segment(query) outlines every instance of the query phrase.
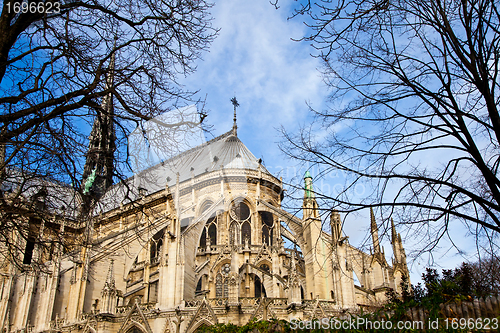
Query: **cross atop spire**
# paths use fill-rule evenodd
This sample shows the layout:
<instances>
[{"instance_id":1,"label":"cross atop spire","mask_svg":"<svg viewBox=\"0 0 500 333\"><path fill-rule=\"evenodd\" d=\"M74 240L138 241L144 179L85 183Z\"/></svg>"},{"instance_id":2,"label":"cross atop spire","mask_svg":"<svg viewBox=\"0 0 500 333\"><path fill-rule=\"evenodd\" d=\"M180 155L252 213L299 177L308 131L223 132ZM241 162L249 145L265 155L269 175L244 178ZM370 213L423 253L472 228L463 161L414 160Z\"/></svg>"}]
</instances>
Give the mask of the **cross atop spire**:
<instances>
[{"instance_id":1,"label":"cross atop spire","mask_svg":"<svg viewBox=\"0 0 500 333\"><path fill-rule=\"evenodd\" d=\"M233 127L233 135L237 136L237 130L236 113L236 109L239 105L238 101L237 101L236 97L234 97L230 100L233 105L234 109Z\"/></svg>"}]
</instances>

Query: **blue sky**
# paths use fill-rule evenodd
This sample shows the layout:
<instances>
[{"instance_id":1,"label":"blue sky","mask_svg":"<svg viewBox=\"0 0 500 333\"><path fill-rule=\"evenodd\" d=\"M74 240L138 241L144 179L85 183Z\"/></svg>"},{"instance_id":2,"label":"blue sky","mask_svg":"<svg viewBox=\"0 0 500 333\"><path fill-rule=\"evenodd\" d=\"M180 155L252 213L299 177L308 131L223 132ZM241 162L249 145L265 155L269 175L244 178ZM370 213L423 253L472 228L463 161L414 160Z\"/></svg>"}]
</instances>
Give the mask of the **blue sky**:
<instances>
[{"instance_id":1,"label":"blue sky","mask_svg":"<svg viewBox=\"0 0 500 333\"><path fill-rule=\"evenodd\" d=\"M233 110L230 100L235 95L240 105L238 109L238 135L257 158L262 158L268 170L276 175L283 175L285 181L292 175L280 170L285 169L293 170L295 162L286 159L279 149L277 143L280 139L278 128L283 125L288 131L296 131L300 125L308 124L312 118L308 110L307 103L318 109L324 108L328 92L318 69L321 65L318 59L311 57L312 49L308 43L294 41L290 38L299 38L306 33L306 28L300 19L287 20L292 2L282 2L278 11L266 0L245 1L241 0L217 0L211 12L214 18L214 26L220 28L220 34L211 46L210 52L202 54L202 60L197 62L197 72L181 80L188 90L199 90L198 98L206 98L206 107L210 112L207 123L213 126L213 135L217 136L229 130L232 126ZM361 245L366 238L369 225L369 211L359 216L350 216L346 221L344 229L354 247ZM453 268L466 259L447 243L443 243L442 249L434 251L434 259L440 265L435 268ZM418 282L429 258L424 256L410 264L412 282ZM474 242L472 238L463 238L464 232L459 230L458 235L461 245L467 251L474 252ZM412 236L401 232L408 254L411 250ZM386 239L381 245L385 245L386 256L390 261L391 246Z\"/></svg>"}]
</instances>

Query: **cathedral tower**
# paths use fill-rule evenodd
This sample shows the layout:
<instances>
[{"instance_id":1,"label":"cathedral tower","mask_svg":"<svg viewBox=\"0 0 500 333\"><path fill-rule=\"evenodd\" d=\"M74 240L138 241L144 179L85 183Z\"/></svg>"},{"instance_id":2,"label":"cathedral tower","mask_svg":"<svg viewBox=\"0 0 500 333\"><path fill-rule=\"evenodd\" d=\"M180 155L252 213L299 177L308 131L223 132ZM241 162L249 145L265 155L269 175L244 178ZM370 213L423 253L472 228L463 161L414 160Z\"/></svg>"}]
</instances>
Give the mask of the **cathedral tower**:
<instances>
[{"instance_id":1,"label":"cathedral tower","mask_svg":"<svg viewBox=\"0 0 500 333\"><path fill-rule=\"evenodd\" d=\"M91 194L97 199L101 197L109 186L113 183L112 179L114 171L114 152L116 148L115 143L116 139L114 125L114 118L113 95L110 91L103 99L100 108L96 110L96 114L91 133L89 137L89 145L86 158L82 180L82 185L84 194ZM111 90L114 84L115 55L113 52L106 75L106 81L105 90Z\"/></svg>"}]
</instances>

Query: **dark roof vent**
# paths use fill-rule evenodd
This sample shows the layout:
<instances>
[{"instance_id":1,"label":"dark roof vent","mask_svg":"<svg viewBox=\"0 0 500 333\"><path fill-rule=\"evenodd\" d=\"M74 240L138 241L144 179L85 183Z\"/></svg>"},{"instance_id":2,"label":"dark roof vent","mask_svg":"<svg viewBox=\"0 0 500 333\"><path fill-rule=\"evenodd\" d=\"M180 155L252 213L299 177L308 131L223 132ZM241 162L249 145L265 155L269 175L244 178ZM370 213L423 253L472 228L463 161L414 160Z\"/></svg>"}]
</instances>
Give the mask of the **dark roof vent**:
<instances>
[{"instance_id":1,"label":"dark roof vent","mask_svg":"<svg viewBox=\"0 0 500 333\"><path fill-rule=\"evenodd\" d=\"M238 152L236 156L238 158L240 158L241 156Z\"/></svg>"},{"instance_id":2,"label":"dark roof vent","mask_svg":"<svg viewBox=\"0 0 500 333\"><path fill-rule=\"evenodd\" d=\"M216 156L214 156L213 161L216 162L220 159Z\"/></svg>"},{"instance_id":3,"label":"dark roof vent","mask_svg":"<svg viewBox=\"0 0 500 333\"><path fill-rule=\"evenodd\" d=\"M236 136L233 135L229 136L226 140L226 142L236 142L240 141Z\"/></svg>"},{"instance_id":4,"label":"dark roof vent","mask_svg":"<svg viewBox=\"0 0 500 333\"><path fill-rule=\"evenodd\" d=\"M194 171L194 168L192 167L191 166L190 171Z\"/></svg>"}]
</instances>

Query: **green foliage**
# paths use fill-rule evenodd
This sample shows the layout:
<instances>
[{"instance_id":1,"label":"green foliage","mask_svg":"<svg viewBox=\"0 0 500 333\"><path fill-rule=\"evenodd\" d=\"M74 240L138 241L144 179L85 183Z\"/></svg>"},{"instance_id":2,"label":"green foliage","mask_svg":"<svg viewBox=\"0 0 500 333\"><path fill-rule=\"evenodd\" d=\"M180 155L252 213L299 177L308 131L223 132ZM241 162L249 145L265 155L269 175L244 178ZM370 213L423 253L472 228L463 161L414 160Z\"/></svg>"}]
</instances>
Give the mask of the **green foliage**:
<instances>
[{"instance_id":1,"label":"green foliage","mask_svg":"<svg viewBox=\"0 0 500 333\"><path fill-rule=\"evenodd\" d=\"M243 326L238 326L231 323L227 324L216 324L218 325L200 327L196 332L207 333L255 333L288 332L292 332L290 325L287 321L274 319L266 320L259 321L253 320Z\"/></svg>"},{"instance_id":2,"label":"green foliage","mask_svg":"<svg viewBox=\"0 0 500 333\"><path fill-rule=\"evenodd\" d=\"M431 312L439 310L438 305L443 303L464 301L477 297L483 297L491 293L493 287L486 284L484 279L478 279L475 264L462 263L461 266L453 270L442 270L441 276L436 269L426 268L426 272L421 275L425 285L419 283L410 287L408 277L403 276L401 284L402 295L397 294L392 290L388 291L387 295L389 302L385 308L394 311L401 311L412 307L423 306ZM491 271L486 273L492 274Z\"/></svg>"}]
</instances>

